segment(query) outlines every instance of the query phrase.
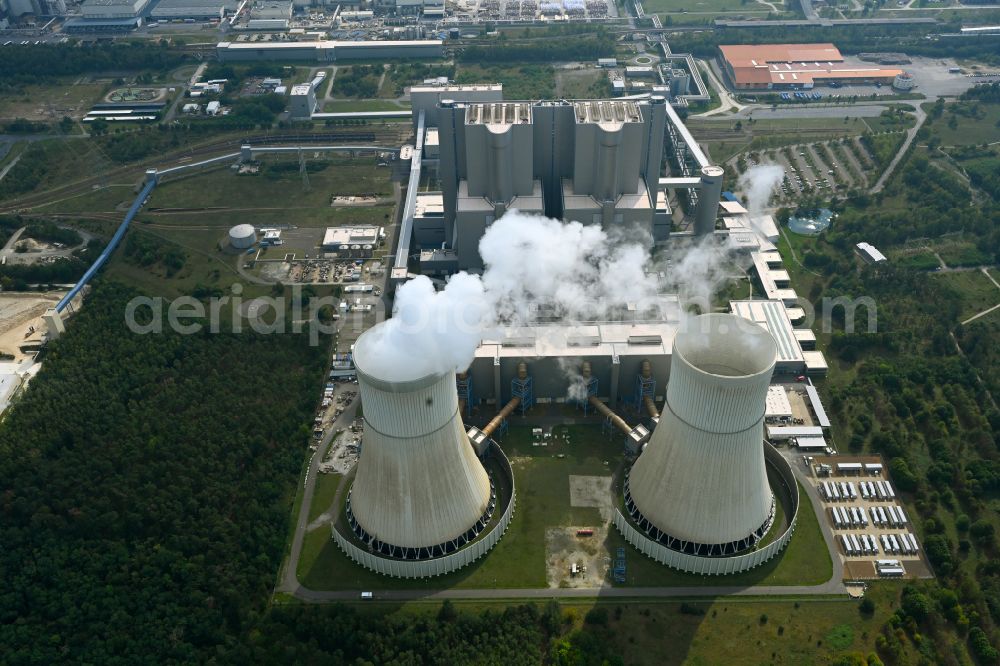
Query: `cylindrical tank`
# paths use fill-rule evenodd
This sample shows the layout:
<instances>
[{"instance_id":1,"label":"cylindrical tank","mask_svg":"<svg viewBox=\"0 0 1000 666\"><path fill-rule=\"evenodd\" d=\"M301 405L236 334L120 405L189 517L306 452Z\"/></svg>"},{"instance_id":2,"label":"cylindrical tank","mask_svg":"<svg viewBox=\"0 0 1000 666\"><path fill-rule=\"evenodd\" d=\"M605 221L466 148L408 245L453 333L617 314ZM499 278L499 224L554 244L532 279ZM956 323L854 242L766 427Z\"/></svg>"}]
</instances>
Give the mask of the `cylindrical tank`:
<instances>
[{"instance_id":1,"label":"cylindrical tank","mask_svg":"<svg viewBox=\"0 0 1000 666\"><path fill-rule=\"evenodd\" d=\"M455 371L431 374L417 379L397 380L379 364L378 329L382 324L364 333L354 345L354 356L365 420L363 443L349 502L349 517L355 532L379 553L411 559L437 556L450 552L476 536L486 525L495 502L490 478L468 439L459 413Z\"/></svg>"},{"instance_id":2,"label":"cylindrical tank","mask_svg":"<svg viewBox=\"0 0 1000 666\"><path fill-rule=\"evenodd\" d=\"M903 72L894 77L893 88L902 91L907 91L912 90L915 86L915 80L913 76L907 72Z\"/></svg>"},{"instance_id":3,"label":"cylindrical tank","mask_svg":"<svg viewBox=\"0 0 1000 666\"><path fill-rule=\"evenodd\" d=\"M241 224L233 227L229 230L229 242L232 247L238 249L247 249L254 245L256 241L255 228L249 224Z\"/></svg>"},{"instance_id":4,"label":"cylindrical tank","mask_svg":"<svg viewBox=\"0 0 1000 666\"><path fill-rule=\"evenodd\" d=\"M702 555L724 555L749 548L766 533L774 517L774 500L767 478L764 458L763 425L766 397L776 358L776 344L768 331L730 314L708 314L694 318L687 328L675 337L665 404L650 442L631 469L626 489L627 507L635 520L662 542L675 549Z\"/></svg>"},{"instance_id":5,"label":"cylindrical tank","mask_svg":"<svg viewBox=\"0 0 1000 666\"><path fill-rule=\"evenodd\" d=\"M698 201L696 206L694 232L695 236L701 236L708 235L714 232L723 185L724 170L718 166L710 165L701 168L701 186L698 193Z\"/></svg>"}]
</instances>

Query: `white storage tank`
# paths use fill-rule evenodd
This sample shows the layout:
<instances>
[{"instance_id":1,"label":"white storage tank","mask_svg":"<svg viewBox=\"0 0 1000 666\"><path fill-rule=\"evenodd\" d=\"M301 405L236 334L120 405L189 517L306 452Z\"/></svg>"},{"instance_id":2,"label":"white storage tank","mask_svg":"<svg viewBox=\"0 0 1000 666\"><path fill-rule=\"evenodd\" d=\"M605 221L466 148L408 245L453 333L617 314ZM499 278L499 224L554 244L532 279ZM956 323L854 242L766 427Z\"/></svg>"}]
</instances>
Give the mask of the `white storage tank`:
<instances>
[{"instance_id":1,"label":"white storage tank","mask_svg":"<svg viewBox=\"0 0 1000 666\"><path fill-rule=\"evenodd\" d=\"M229 232L229 242L232 247L238 249L247 249L254 245L256 241L256 236L254 227L249 224L240 224L231 228Z\"/></svg>"},{"instance_id":2,"label":"white storage tank","mask_svg":"<svg viewBox=\"0 0 1000 666\"><path fill-rule=\"evenodd\" d=\"M904 91L912 90L915 86L915 81L913 76L906 72L902 72L895 77L893 84L893 88L897 90Z\"/></svg>"}]
</instances>

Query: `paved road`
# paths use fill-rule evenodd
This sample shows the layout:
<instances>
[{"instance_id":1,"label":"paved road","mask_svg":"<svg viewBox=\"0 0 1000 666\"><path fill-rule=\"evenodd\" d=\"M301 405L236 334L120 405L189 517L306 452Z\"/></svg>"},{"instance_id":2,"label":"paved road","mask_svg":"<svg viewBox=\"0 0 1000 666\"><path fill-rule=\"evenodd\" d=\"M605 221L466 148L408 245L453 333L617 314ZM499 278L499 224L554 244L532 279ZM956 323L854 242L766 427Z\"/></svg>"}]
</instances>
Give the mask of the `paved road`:
<instances>
[{"instance_id":1,"label":"paved road","mask_svg":"<svg viewBox=\"0 0 1000 666\"><path fill-rule=\"evenodd\" d=\"M15 157L5 166L0 170L0 181L2 181L14 166L18 163L23 156L23 152Z\"/></svg>"},{"instance_id":2,"label":"paved road","mask_svg":"<svg viewBox=\"0 0 1000 666\"><path fill-rule=\"evenodd\" d=\"M876 183L870 190L871 193L878 193L883 189L886 183L907 152L917 133L926 120L927 116L920 104L912 104L916 118L915 126L907 130L907 135L902 145L893 159ZM935 100L927 100L932 102Z\"/></svg>"},{"instance_id":3,"label":"paved road","mask_svg":"<svg viewBox=\"0 0 1000 666\"><path fill-rule=\"evenodd\" d=\"M297 568L308 524L308 520L314 492L319 463L323 460L337 430L342 428L346 428L353 422L360 399L356 398L342 414L327 427L327 432L309 460L303 492L303 499L300 506L299 514L296 518L296 524L289 556L285 561L283 567L279 572L279 576L275 591L291 594L304 600L313 592L301 586L297 578ZM334 395L339 395L346 385L341 384Z\"/></svg>"},{"instance_id":4,"label":"paved road","mask_svg":"<svg viewBox=\"0 0 1000 666\"><path fill-rule=\"evenodd\" d=\"M710 63L706 68L707 77L711 85L715 88L720 100L721 105L715 109L699 114L693 117L709 117L715 115L727 113L734 108L737 112L742 111L746 108L736 101L721 82L720 83Z\"/></svg>"}]
</instances>

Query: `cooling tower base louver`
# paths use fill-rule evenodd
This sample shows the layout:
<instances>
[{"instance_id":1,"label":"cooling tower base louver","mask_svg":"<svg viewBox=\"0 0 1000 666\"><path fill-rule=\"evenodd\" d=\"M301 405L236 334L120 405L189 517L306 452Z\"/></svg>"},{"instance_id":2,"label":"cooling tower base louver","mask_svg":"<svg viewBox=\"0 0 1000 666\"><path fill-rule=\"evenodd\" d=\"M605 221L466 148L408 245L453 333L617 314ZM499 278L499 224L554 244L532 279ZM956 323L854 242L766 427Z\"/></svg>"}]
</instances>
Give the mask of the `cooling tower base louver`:
<instances>
[{"instance_id":1,"label":"cooling tower base louver","mask_svg":"<svg viewBox=\"0 0 1000 666\"><path fill-rule=\"evenodd\" d=\"M347 497L346 513L349 524L354 534L371 552L393 558L405 560L422 560L440 557L454 553L477 538L489 525L497 505L497 491L492 475L490 475L490 498L485 512L466 532L451 540L431 546L417 547L407 547L394 545L380 540L376 535L368 534L354 516L351 509L351 493Z\"/></svg>"},{"instance_id":2,"label":"cooling tower base louver","mask_svg":"<svg viewBox=\"0 0 1000 666\"><path fill-rule=\"evenodd\" d=\"M516 504L516 495L512 468L502 449L492 442L483 458L490 478L490 503L494 507L488 521L483 517L477 524L475 537L471 535L472 529L457 539L431 547L405 548L392 548L380 543L373 544L371 538L367 541L356 532L346 510L332 526L332 537L337 546L352 560L362 567L386 576L410 579L425 578L451 573L468 565L487 554L502 538L512 519Z\"/></svg>"},{"instance_id":3,"label":"cooling tower base louver","mask_svg":"<svg viewBox=\"0 0 1000 666\"><path fill-rule=\"evenodd\" d=\"M626 478L624 486L625 507L633 522L652 539L672 550L687 554L705 557L727 557L750 549L756 546L768 532L773 524L776 512L775 501L773 497L770 511L767 520L745 538L723 543L709 544L675 538L663 531L643 516L631 498L628 479Z\"/></svg>"}]
</instances>

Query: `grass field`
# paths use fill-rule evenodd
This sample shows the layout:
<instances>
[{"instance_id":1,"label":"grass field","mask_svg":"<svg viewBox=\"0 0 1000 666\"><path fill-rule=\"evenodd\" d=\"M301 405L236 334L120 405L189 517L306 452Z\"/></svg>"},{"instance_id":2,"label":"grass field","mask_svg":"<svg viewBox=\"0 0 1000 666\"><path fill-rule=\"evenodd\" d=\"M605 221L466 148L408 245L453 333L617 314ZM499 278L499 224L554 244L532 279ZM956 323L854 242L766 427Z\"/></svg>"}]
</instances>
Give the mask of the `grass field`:
<instances>
[{"instance_id":1,"label":"grass field","mask_svg":"<svg viewBox=\"0 0 1000 666\"><path fill-rule=\"evenodd\" d=\"M78 120L86 114L94 103L98 102L109 87L106 82L74 84L74 79L66 79L44 85L28 85L15 92L0 93L0 122L17 118L54 123L58 123L65 115Z\"/></svg>"},{"instance_id":2,"label":"grass field","mask_svg":"<svg viewBox=\"0 0 1000 666\"><path fill-rule=\"evenodd\" d=\"M978 105L982 112L982 118L977 118L962 116L957 116L954 126L949 126L950 113L946 110L939 119L935 120L930 124L930 128L936 136L940 138L942 145L970 145L988 143L1000 141L1000 105L992 104ZM931 105L925 105L926 110Z\"/></svg>"},{"instance_id":3,"label":"grass field","mask_svg":"<svg viewBox=\"0 0 1000 666\"><path fill-rule=\"evenodd\" d=\"M41 171L44 175L33 182L34 187L11 198L22 196L51 187L72 183L112 168L114 165L98 151L88 139L47 139L31 143L23 150L21 160L8 174L7 179L15 177L19 170L31 164L41 165Z\"/></svg>"},{"instance_id":4,"label":"grass field","mask_svg":"<svg viewBox=\"0 0 1000 666\"><path fill-rule=\"evenodd\" d=\"M979 270L974 271L968 271L932 274L932 279L944 282L961 293L962 308L960 316L963 320L1000 303L1000 290L984 275Z\"/></svg>"},{"instance_id":5,"label":"grass field","mask_svg":"<svg viewBox=\"0 0 1000 666\"><path fill-rule=\"evenodd\" d=\"M556 84L554 68L548 64L522 63L505 63L501 65L463 64L459 65L456 74L456 83L502 83L504 87L504 98L516 100L525 99L550 99L555 96Z\"/></svg>"},{"instance_id":6,"label":"grass field","mask_svg":"<svg viewBox=\"0 0 1000 666\"><path fill-rule=\"evenodd\" d=\"M330 507L334 499L337 488L341 480L342 476L337 474L327 473L317 474L308 520L310 522L314 520Z\"/></svg>"},{"instance_id":7,"label":"grass field","mask_svg":"<svg viewBox=\"0 0 1000 666\"><path fill-rule=\"evenodd\" d=\"M285 210L297 208L329 208L330 196L338 194L349 195L371 193L380 196L391 196L393 191L388 168L376 166L373 158L352 159L325 155L318 158L306 151L308 163L326 163L325 169L309 173L309 190L305 191L295 158L268 156L262 161L262 173L251 176L240 176L225 168L196 172L165 182L156 188L150 198L147 210L178 208L204 209L221 207L225 208ZM272 166L284 170L272 177Z\"/></svg>"},{"instance_id":8,"label":"grass field","mask_svg":"<svg viewBox=\"0 0 1000 666\"><path fill-rule=\"evenodd\" d=\"M330 113L346 112L369 111L396 111L407 110L410 106L407 104L400 105L388 100L342 100L332 101L328 100L323 103L323 112Z\"/></svg>"},{"instance_id":9,"label":"grass field","mask_svg":"<svg viewBox=\"0 0 1000 666\"><path fill-rule=\"evenodd\" d=\"M508 531L489 555L460 572L424 581L388 579L358 567L335 546L326 526L306 535L298 570L300 582L312 589L356 589L535 588L546 586L545 532L547 528L574 525L599 525L601 520L598 509L590 507L571 507L569 500L569 476L574 475L609 476L621 460L619 440L608 441L597 426L565 426L570 434L571 444L556 440L548 447L531 447L530 428L513 426L502 444L514 467L518 505ZM775 560L749 573L724 577L704 577L674 571L647 558L630 547L611 526L604 546L611 558L618 546L626 546L629 586L712 586L765 584L776 585L809 585L824 582L830 578L831 566L827 549L811 506L807 499L800 511L798 527L787 550Z\"/></svg>"},{"instance_id":10,"label":"grass field","mask_svg":"<svg viewBox=\"0 0 1000 666\"><path fill-rule=\"evenodd\" d=\"M556 71L555 78L555 86L556 96L567 99L582 99L608 96L610 84L606 71L592 68L570 70L562 69Z\"/></svg>"}]
</instances>

